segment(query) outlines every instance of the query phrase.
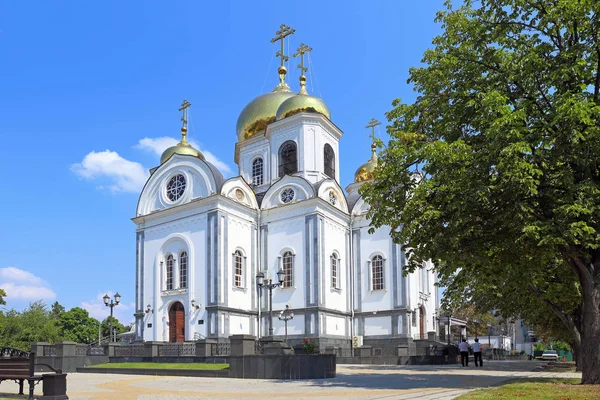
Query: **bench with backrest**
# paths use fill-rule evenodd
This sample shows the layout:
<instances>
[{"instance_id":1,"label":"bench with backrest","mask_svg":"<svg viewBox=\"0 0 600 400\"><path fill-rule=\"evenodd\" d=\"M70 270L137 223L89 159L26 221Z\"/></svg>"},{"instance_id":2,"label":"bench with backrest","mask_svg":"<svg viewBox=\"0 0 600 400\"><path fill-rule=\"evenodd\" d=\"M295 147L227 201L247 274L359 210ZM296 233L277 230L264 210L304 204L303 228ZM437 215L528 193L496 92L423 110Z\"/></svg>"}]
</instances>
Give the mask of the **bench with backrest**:
<instances>
[{"instance_id":1,"label":"bench with backrest","mask_svg":"<svg viewBox=\"0 0 600 400\"><path fill-rule=\"evenodd\" d=\"M44 377L41 375L35 375L35 353L31 353L24 351L8 347L2 347L0 350L0 382L7 380L13 380L19 384L19 395L23 395L24 382L27 381L29 385L29 394L28 398L33 398L34 388ZM47 364L43 364L50 368L56 373L61 374L61 370L56 370Z\"/></svg>"}]
</instances>

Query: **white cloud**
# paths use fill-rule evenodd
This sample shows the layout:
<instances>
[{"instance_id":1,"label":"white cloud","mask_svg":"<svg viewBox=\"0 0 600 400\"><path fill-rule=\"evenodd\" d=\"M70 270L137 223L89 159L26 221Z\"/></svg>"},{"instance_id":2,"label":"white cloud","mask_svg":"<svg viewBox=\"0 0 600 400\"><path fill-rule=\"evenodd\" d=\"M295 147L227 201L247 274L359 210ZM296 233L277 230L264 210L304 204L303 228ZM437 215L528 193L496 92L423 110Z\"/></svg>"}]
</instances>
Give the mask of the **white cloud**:
<instances>
[{"instance_id":1,"label":"white cloud","mask_svg":"<svg viewBox=\"0 0 600 400\"><path fill-rule=\"evenodd\" d=\"M71 165L71 170L82 178L89 180L106 179L110 182L108 188L113 192L130 192L139 193L144 185L148 177L148 173L144 167L139 163L127 160L121 157L117 152L106 150L102 152L91 152L85 156L81 163ZM104 189L104 186L99 187Z\"/></svg>"},{"instance_id":2,"label":"white cloud","mask_svg":"<svg viewBox=\"0 0 600 400\"><path fill-rule=\"evenodd\" d=\"M163 152L169 147L176 145L179 142L175 139L170 137L160 137L156 138L144 138L139 140L138 144L133 147L136 148L149 151L153 153L158 156L162 155Z\"/></svg>"},{"instance_id":3,"label":"white cloud","mask_svg":"<svg viewBox=\"0 0 600 400\"><path fill-rule=\"evenodd\" d=\"M56 294L50 287L48 283L30 272L13 267L0 268L0 286L7 294L6 300L10 302L14 300L22 300L30 301L43 300L55 300Z\"/></svg>"},{"instance_id":4,"label":"white cloud","mask_svg":"<svg viewBox=\"0 0 600 400\"><path fill-rule=\"evenodd\" d=\"M208 151L204 150L202 152L206 160L207 161L212 164L220 170L223 174L227 176L231 174L232 172L231 168L227 164L216 157L215 155Z\"/></svg>"},{"instance_id":5,"label":"white cloud","mask_svg":"<svg viewBox=\"0 0 600 400\"><path fill-rule=\"evenodd\" d=\"M88 311L91 317L95 318L101 321L110 316L110 308L104 305L103 297L106 293L113 299L113 292L107 291L96 294L98 295L95 298L89 301L85 301L81 302L80 307ZM124 325L132 324L135 320L133 314L135 311L135 304L132 302L128 304L122 302L113 308L113 315L118 321Z\"/></svg>"},{"instance_id":6,"label":"white cloud","mask_svg":"<svg viewBox=\"0 0 600 400\"><path fill-rule=\"evenodd\" d=\"M160 137L156 138L142 138L135 147L136 148L152 152L159 157L167 148L177 144L179 140L169 137ZM232 171L228 164L224 162L208 151L201 148L197 142L191 140L190 143L193 147L199 149L202 153L207 161L216 167L225 175L230 175Z\"/></svg>"}]
</instances>

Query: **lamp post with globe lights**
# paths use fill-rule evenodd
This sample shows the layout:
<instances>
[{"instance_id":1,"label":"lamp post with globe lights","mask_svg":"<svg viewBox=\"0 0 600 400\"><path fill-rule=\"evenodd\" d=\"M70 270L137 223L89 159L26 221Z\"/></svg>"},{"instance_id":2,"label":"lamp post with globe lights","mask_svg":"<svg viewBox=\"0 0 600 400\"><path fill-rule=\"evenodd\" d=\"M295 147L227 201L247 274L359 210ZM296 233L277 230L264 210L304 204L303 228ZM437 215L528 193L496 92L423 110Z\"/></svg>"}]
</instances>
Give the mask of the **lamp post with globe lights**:
<instances>
[{"instance_id":1,"label":"lamp post with globe lights","mask_svg":"<svg viewBox=\"0 0 600 400\"><path fill-rule=\"evenodd\" d=\"M292 310L289 309L289 305L286 305L286 308L279 313L278 319L284 321L285 329L285 341L287 344L287 327L288 321L294 318L294 314Z\"/></svg>"},{"instance_id":2,"label":"lamp post with globe lights","mask_svg":"<svg viewBox=\"0 0 600 400\"><path fill-rule=\"evenodd\" d=\"M273 283L272 279L265 279L264 273L261 270L256 276L256 283L259 289L266 288L269 292L269 336L273 336L273 327L272 304L272 290L277 287L281 286L284 282L285 276L285 272L281 268L277 273L278 282Z\"/></svg>"},{"instance_id":3,"label":"lamp post with globe lights","mask_svg":"<svg viewBox=\"0 0 600 400\"><path fill-rule=\"evenodd\" d=\"M110 342L113 342L113 308L119 304L121 299L121 295L117 292L114 296L114 302L106 293L103 299L105 306L110 307L110 323L109 334Z\"/></svg>"}]
</instances>

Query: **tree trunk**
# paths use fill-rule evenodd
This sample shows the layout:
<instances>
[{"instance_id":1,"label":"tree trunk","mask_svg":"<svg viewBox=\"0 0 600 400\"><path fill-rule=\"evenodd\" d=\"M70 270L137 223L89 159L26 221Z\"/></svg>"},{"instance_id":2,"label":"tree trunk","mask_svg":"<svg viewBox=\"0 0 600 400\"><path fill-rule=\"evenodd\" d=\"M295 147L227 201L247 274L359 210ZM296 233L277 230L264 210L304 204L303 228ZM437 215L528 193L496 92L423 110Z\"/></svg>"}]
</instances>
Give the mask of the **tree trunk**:
<instances>
[{"instance_id":1,"label":"tree trunk","mask_svg":"<svg viewBox=\"0 0 600 400\"><path fill-rule=\"evenodd\" d=\"M582 282L583 306L583 312L581 324L583 328L581 338L581 348L579 352L582 356L577 358L581 360L582 378L582 384L600 384L600 288L592 281Z\"/></svg>"},{"instance_id":2,"label":"tree trunk","mask_svg":"<svg viewBox=\"0 0 600 400\"><path fill-rule=\"evenodd\" d=\"M581 372L582 370L582 365L581 354L582 354L580 345L576 343L572 343L570 344L573 356L573 360L575 361L576 367L576 371Z\"/></svg>"}]
</instances>

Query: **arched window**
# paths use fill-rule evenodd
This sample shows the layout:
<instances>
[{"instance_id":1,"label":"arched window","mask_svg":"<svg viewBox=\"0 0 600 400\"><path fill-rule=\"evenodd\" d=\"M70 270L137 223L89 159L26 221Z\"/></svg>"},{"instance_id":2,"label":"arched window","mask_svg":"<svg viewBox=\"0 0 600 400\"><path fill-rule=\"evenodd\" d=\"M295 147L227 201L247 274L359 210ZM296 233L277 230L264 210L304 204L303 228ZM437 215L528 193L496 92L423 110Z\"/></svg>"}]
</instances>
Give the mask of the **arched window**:
<instances>
[{"instance_id":1,"label":"arched window","mask_svg":"<svg viewBox=\"0 0 600 400\"><path fill-rule=\"evenodd\" d=\"M261 158L257 158L253 161L252 166L252 184L256 186L259 186L263 184L263 159Z\"/></svg>"},{"instance_id":2,"label":"arched window","mask_svg":"<svg viewBox=\"0 0 600 400\"><path fill-rule=\"evenodd\" d=\"M279 177L282 177L287 174L292 174L298 171L297 158L297 147L295 142L291 141L287 141L281 146L279 154Z\"/></svg>"},{"instance_id":3,"label":"arched window","mask_svg":"<svg viewBox=\"0 0 600 400\"><path fill-rule=\"evenodd\" d=\"M180 253L179 264L179 273L180 271L179 280L179 288L187 288L187 273L188 259L187 252L184 251Z\"/></svg>"},{"instance_id":4,"label":"arched window","mask_svg":"<svg viewBox=\"0 0 600 400\"><path fill-rule=\"evenodd\" d=\"M337 254L333 253L330 258L331 262L331 280L332 288L337 289L339 289L339 260L336 255Z\"/></svg>"},{"instance_id":5,"label":"arched window","mask_svg":"<svg viewBox=\"0 0 600 400\"><path fill-rule=\"evenodd\" d=\"M173 288L173 273L174 259L173 255L169 254L167 257L166 262L166 289L168 290L172 290Z\"/></svg>"},{"instance_id":6,"label":"arched window","mask_svg":"<svg viewBox=\"0 0 600 400\"><path fill-rule=\"evenodd\" d=\"M324 149L324 173L331 178L335 178L335 154L333 148L329 144L325 144Z\"/></svg>"},{"instance_id":7,"label":"arched window","mask_svg":"<svg viewBox=\"0 0 600 400\"><path fill-rule=\"evenodd\" d=\"M290 251L286 251L283 256L282 262L284 263L282 267L285 274L284 279L282 286L284 288L293 287L293 279L294 255Z\"/></svg>"},{"instance_id":8,"label":"arched window","mask_svg":"<svg viewBox=\"0 0 600 400\"><path fill-rule=\"evenodd\" d=\"M234 286L239 288L244 287L243 266L244 258L240 250L236 250L233 254Z\"/></svg>"},{"instance_id":9,"label":"arched window","mask_svg":"<svg viewBox=\"0 0 600 400\"><path fill-rule=\"evenodd\" d=\"M384 261L382 256L377 255L372 258L371 263L372 275L371 273L372 279L372 290L384 290L384 270L383 265Z\"/></svg>"}]
</instances>

